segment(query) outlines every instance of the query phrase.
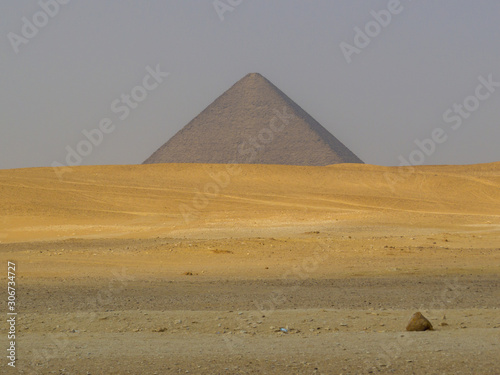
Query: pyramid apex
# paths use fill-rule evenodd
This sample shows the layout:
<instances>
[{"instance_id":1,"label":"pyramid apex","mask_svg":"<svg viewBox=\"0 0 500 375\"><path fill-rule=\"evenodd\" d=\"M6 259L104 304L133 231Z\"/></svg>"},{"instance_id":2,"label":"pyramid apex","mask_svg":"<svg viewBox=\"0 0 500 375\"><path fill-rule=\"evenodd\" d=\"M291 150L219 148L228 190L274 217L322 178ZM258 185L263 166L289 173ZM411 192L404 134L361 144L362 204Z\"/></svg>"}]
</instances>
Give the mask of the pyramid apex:
<instances>
[{"instance_id":1,"label":"pyramid apex","mask_svg":"<svg viewBox=\"0 0 500 375\"><path fill-rule=\"evenodd\" d=\"M254 80L263 80L268 81L264 76L257 72L252 72L247 74L239 81Z\"/></svg>"},{"instance_id":2,"label":"pyramid apex","mask_svg":"<svg viewBox=\"0 0 500 375\"><path fill-rule=\"evenodd\" d=\"M262 77L264 78L260 73L256 72L252 72L250 73L249 73L243 78L248 77Z\"/></svg>"}]
</instances>

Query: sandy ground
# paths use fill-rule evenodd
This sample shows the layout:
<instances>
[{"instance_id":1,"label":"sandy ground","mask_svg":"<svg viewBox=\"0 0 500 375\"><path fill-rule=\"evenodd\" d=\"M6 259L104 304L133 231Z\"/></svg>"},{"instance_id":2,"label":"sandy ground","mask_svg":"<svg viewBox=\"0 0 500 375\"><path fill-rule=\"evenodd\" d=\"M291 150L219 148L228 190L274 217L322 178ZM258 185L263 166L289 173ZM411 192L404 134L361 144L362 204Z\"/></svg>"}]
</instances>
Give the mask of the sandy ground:
<instances>
[{"instance_id":1,"label":"sandy ground","mask_svg":"<svg viewBox=\"0 0 500 375\"><path fill-rule=\"evenodd\" d=\"M60 180L52 169L0 170L0 259L5 268L0 281L7 286L7 260L16 262L17 354L16 369L9 368L6 357L0 361L0 373L41 374L247 374L358 374L381 373L410 374L500 374L500 163L482 165L405 168L385 168L366 165L340 165L328 167L185 165L128 166L71 168ZM414 311L420 311L433 323L435 331L407 332L403 329ZM0 343L8 349L6 319L2 319ZM0 293L3 313L7 306L6 287Z\"/></svg>"}]
</instances>

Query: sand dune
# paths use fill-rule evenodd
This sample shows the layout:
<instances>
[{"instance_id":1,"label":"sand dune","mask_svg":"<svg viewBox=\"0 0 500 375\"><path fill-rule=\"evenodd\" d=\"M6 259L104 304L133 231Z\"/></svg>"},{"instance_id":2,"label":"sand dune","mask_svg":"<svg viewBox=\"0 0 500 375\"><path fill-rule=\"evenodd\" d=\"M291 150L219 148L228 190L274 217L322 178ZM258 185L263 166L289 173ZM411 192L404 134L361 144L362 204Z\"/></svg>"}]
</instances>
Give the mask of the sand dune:
<instances>
[{"instance_id":1,"label":"sand dune","mask_svg":"<svg viewBox=\"0 0 500 375\"><path fill-rule=\"evenodd\" d=\"M395 223L399 225L500 225L500 163L464 166L426 166L410 168L391 168L366 165L344 164L322 167L306 167L263 165L238 165L168 164L133 166L73 167L60 181L52 168L9 170L0 171L0 217L4 242L14 241L52 239L67 236L148 236L152 233L167 233L172 230L209 228L214 225L226 227L239 226L273 226L338 221L343 224L363 225L376 223L380 225Z\"/></svg>"}]
</instances>

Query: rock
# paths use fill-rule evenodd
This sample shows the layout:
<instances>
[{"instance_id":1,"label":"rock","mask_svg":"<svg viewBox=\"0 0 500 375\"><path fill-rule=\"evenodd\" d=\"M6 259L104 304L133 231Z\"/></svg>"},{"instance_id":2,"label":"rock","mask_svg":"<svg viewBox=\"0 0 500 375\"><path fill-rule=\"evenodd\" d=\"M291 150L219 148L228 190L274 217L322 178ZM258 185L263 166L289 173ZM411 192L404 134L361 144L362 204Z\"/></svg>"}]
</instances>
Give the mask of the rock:
<instances>
[{"instance_id":1,"label":"rock","mask_svg":"<svg viewBox=\"0 0 500 375\"><path fill-rule=\"evenodd\" d=\"M153 329L152 332L157 332L162 333L167 331L167 328L165 327L161 327L163 328Z\"/></svg>"},{"instance_id":2,"label":"rock","mask_svg":"<svg viewBox=\"0 0 500 375\"><path fill-rule=\"evenodd\" d=\"M406 327L407 332L408 331L420 331L433 330L433 326L432 325L420 312L415 312L412 316Z\"/></svg>"}]
</instances>

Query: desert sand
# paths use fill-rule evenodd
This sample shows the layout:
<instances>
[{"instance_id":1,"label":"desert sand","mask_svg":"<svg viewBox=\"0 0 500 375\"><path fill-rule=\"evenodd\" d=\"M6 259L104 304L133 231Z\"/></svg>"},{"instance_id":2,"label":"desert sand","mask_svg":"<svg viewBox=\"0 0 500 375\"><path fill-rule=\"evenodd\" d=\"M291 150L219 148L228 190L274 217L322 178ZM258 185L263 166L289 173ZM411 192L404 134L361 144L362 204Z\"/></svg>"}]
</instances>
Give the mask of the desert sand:
<instances>
[{"instance_id":1,"label":"desert sand","mask_svg":"<svg viewBox=\"0 0 500 375\"><path fill-rule=\"evenodd\" d=\"M168 164L129 166L76 167L62 170L43 168L0 171L0 258L5 270L0 279L7 286L7 261L16 262L17 352L16 369L9 368L6 358L0 361L0 373L41 374L356 374L383 373L406 374L500 374L500 163L463 166L382 167L353 164L313 167L262 165ZM433 324L435 331L405 332L407 321L418 310ZM1 324L1 345L7 350L7 323ZM2 307L8 302L6 288L1 287Z\"/></svg>"}]
</instances>

